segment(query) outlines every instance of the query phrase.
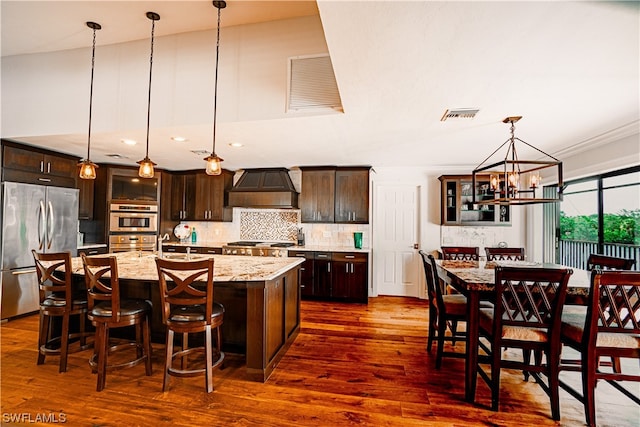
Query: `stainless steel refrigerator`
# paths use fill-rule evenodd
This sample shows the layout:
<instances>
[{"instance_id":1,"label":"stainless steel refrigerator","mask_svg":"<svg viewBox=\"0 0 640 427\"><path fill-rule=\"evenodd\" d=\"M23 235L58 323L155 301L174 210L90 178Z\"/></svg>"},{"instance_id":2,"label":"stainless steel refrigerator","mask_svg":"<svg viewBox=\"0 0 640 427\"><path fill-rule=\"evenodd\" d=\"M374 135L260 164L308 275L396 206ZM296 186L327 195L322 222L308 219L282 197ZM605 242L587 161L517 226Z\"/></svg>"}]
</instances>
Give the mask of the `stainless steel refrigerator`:
<instances>
[{"instance_id":1,"label":"stainless steel refrigerator","mask_svg":"<svg viewBox=\"0 0 640 427\"><path fill-rule=\"evenodd\" d=\"M2 232L0 252L1 264L0 289L1 295L0 318L4 319L39 310L39 301L37 279L34 260L30 250L34 249L39 252L53 252L70 251L73 257L77 255L78 203L78 190L74 189L8 182L4 182L2 192Z\"/></svg>"}]
</instances>

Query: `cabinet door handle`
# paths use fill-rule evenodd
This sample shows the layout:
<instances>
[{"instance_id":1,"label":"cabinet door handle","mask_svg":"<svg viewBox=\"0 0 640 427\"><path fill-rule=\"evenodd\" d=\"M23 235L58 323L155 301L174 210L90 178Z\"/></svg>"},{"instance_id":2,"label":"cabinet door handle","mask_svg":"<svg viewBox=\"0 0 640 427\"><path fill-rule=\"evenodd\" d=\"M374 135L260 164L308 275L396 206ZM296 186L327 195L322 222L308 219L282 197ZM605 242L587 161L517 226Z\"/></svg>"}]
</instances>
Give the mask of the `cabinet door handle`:
<instances>
[{"instance_id":1,"label":"cabinet door handle","mask_svg":"<svg viewBox=\"0 0 640 427\"><path fill-rule=\"evenodd\" d=\"M41 161L40 164L40 172L43 173L44 173L44 161Z\"/></svg>"},{"instance_id":2,"label":"cabinet door handle","mask_svg":"<svg viewBox=\"0 0 640 427\"><path fill-rule=\"evenodd\" d=\"M329 274L331 271L331 264L329 263L327 264L328 270Z\"/></svg>"},{"instance_id":3,"label":"cabinet door handle","mask_svg":"<svg viewBox=\"0 0 640 427\"><path fill-rule=\"evenodd\" d=\"M355 264L351 263L351 273L354 273L354 265Z\"/></svg>"},{"instance_id":4,"label":"cabinet door handle","mask_svg":"<svg viewBox=\"0 0 640 427\"><path fill-rule=\"evenodd\" d=\"M49 174L51 170L51 163L49 162L47 162L47 173Z\"/></svg>"},{"instance_id":5,"label":"cabinet door handle","mask_svg":"<svg viewBox=\"0 0 640 427\"><path fill-rule=\"evenodd\" d=\"M92 255L96 254L99 252L96 250L91 250L87 252L89 253L87 254Z\"/></svg>"},{"instance_id":6,"label":"cabinet door handle","mask_svg":"<svg viewBox=\"0 0 640 427\"><path fill-rule=\"evenodd\" d=\"M345 258L349 259L353 259L356 257L353 255L345 255Z\"/></svg>"},{"instance_id":7,"label":"cabinet door handle","mask_svg":"<svg viewBox=\"0 0 640 427\"><path fill-rule=\"evenodd\" d=\"M345 265L345 273L349 273L349 265L347 262Z\"/></svg>"}]
</instances>

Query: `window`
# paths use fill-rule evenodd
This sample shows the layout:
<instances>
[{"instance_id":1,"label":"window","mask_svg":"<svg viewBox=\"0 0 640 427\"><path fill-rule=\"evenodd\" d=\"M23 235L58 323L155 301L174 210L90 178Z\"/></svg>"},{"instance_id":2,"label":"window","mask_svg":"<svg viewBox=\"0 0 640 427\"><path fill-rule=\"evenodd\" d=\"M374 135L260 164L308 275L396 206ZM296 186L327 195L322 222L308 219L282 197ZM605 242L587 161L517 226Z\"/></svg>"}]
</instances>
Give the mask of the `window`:
<instances>
[{"instance_id":1,"label":"window","mask_svg":"<svg viewBox=\"0 0 640 427\"><path fill-rule=\"evenodd\" d=\"M576 268L586 268L586 261L590 253L597 253L612 256L636 259L635 269L640 269L640 166L578 180L567 182L559 208L545 210L545 237L556 241L557 245L545 245L545 259Z\"/></svg>"}]
</instances>

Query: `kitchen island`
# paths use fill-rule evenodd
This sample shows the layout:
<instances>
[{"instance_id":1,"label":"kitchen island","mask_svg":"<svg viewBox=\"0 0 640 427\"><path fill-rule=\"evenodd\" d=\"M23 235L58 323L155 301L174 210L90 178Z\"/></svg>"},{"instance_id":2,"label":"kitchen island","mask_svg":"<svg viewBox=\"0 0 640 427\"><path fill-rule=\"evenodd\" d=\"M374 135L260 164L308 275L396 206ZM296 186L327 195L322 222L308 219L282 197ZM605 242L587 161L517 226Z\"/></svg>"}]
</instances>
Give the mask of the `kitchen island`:
<instances>
[{"instance_id":1,"label":"kitchen island","mask_svg":"<svg viewBox=\"0 0 640 427\"><path fill-rule=\"evenodd\" d=\"M223 349L228 352L245 354L247 374L250 379L265 382L297 335L300 327L300 303L299 268L304 259L283 257L247 257L220 255L190 255L191 259L214 257L214 300L225 307L225 317L222 330L223 336ZM158 279L154 254L134 252L100 255L117 257L121 292L122 297L150 299L153 306L151 326L154 342L165 342L165 333L160 306ZM85 286L81 258L72 258L74 278L78 285ZM167 259L186 259L188 254L164 254Z\"/></svg>"}]
</instances>

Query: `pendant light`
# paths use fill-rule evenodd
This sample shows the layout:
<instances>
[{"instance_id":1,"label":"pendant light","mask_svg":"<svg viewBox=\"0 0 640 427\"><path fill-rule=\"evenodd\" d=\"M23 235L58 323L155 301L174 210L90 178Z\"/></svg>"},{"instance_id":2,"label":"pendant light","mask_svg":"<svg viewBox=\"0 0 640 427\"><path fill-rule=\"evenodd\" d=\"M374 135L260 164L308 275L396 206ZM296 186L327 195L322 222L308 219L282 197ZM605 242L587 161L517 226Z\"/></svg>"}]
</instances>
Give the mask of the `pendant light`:
<instances>
[{"instance_id":1,"label":"pendant light","mask_svg":"<svg viewBox=\"0 0 640 427\"><path fill-rule=\"evenodd\" d=\"M149 77L148 106L146 139L146 153L145 158L137 162L140 165L139 170L139 176L143 178L154 178L154 169L155 163L151 161L148 155L149 147L149 138L150 116L151 94L152 71L153 59L154 35L155 25L155 21L159 20L160 16L154 12L147 12L145 16L152 21L151 40L151 49L150 58Z\"/></svg>"},{"instance_id":2,"label":"pendant light","mask_svg":"<svg viewBox=\"0 0 640 427\"><path fill-rule=\"evenodd\" d=\"M214 93L213 120L213 144L212 153L203 160L207 161L205 170L208 175L220 175L222 170L220 163L224 160L215 154L216 131L217 111L217 99L218 77L219 48L220 34L220 23L221 9L226 7L226 1L213 1L212 5L218 9L217 18L217 29L216 52L215 74Z\"/></svg>"},{"instance_id":3,"label":"pendant light","mask_svg":"<svg viewBox=\"0 0 640 427\"><path fill-rule=\"evenodd\" d=\"M96 179L96 169L98 166L90 160L90 151L91 129L92 107L93 86L94 76L95 51L96 41L96 30L101 30L101 25L94 22L86 22L86 25L93 30L93 45L92 50L91 73L90 95L89 106L89 121L88 132L87 151L87 155L85 159L78 163L79 169L79 177L82 179Z\"/></svg>"},{"instance_id":4,"label":"pendant light","mask_svg":"<svg viewBox=\"0 0 640 427\"><path fill-rule=\"evenodd\" d=\"M510 123L510 137L477 167L472 171L472 186L476 188L477 174L489 175L489 190L493 197L481 200L476 200L476 191L473 192L473 204L522 205L558 202L562 200L563 179L562 162L539 149L515 136L515 123L520 120L522 116L512 116L504 119L503 123ZM516 149L516 140L539 153L538 159L533 160L523 160L519 158ZM542 170L544 171L546 180L557 184L558 191L554 194L547 194L541 197ZM507 151L500 161L491 160L497 152L506 145Z\"/></svg>"}]
</instances>

